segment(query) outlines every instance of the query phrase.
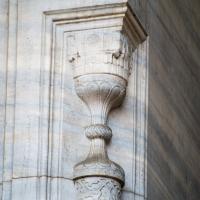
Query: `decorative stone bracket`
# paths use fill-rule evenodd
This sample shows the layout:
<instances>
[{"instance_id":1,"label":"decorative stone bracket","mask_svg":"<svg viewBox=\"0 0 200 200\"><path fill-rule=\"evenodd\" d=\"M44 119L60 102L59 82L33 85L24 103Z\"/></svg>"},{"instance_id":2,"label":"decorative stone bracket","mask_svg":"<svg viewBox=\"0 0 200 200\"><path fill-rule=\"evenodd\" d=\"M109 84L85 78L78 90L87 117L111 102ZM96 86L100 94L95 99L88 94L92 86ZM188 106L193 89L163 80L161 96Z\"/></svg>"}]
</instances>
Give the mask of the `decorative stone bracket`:
<instances>
[{"instance_id":1,"label":"decorative stone bracket","mask_svg":"<svg viewBox=\"0 0 200 200\"><path fill-rule=\"evenodd\" d=\"M67 41L69 47L68 54L68 61L73 65L75 87L77 94L87 106L91 115L91 123L85 129L86 136L91 140L91 144L89 154L85 160L75 165L74 170L74 180L77 191L77 199L80 200L119 200L122 188L125 182L124 170L117 164L109 159L106 148L106 142L110 140L112 136L112 131L107 124L107 120L110 110L119 106L125 97L128 78L131 71L132 61L132 55L137 46L145 40L146 35L143 29L133 13L127 4L116 4L93 7L87 10L81 9L76 11L76 16L80 28L83 24L84 29L79 29L68 34ZM86 24L92 22L92 26L88 29Z\"/></svg>"}]
</instances>

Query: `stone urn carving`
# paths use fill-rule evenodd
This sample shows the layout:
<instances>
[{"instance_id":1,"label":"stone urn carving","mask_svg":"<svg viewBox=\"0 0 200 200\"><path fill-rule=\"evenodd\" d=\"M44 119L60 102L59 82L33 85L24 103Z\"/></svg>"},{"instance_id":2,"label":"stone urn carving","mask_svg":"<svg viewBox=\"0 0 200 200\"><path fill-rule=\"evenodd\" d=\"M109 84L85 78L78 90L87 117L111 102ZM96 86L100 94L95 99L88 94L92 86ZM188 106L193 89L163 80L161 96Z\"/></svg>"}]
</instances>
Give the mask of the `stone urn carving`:
<instances>
[{"instance_id":1,"label":"stone urn carving","mask_svg":"<svg viewBox=\"0 0 200 200\"><path fill-rule=\"evenodd\" d=\"M93 200L98 199L106 200L113 199L118 200L120 199L121 189L124 184L125 179L124 170L116 163L109 159L106 148L106 143L112 138L112 130L107 124L107 120L110 110L119 106L122 102L125 96L128 77L131 66L131 57L133 49L132 45L124 35L119 32L115 37L115 43L112 43L109 49L98 49L98 44L96 47L96 43L103 43L108 42L108 38L100 40L106 35L111 34L103 32L93 33L87 36L97 39L93 43L87 44L88 52L83 55L79 52L71 60L74 66L74 80L76 92L77 94L87 106L91 116L91 122L85 129L85 134L91 141L90 151L86 159L75 165L74 170L74 179L76 187L78 191L78 199L89 199ZM100 57L102 62L98 63ZM107 45L101 45L105 47Z\"/></svg>"},{"instance_id":2,"label":"stone urn carving","mask_svg":"<svg viewBox=\"0 0 200 200\"><path fill-rule=\"evenodd\" d=\"M115 15L119 18L114 18L115 14L112 7L109 15L110 22L109 26L105 24L104 20L105 16L102 16L102 19L98 21L99 28L90 29L76 32L70 34L67 39L68 45L72 49L68 55L68 61L72 64L74 75L74 83L76 92L79 97L87 106L91 116L91 121L85 129L85 134L91 142L90 149L87 158L74 166L74 180L77 191L77 200L120 200L121 190L125 182L125 173L121 166L109 159L107 152L106 145L112 136L112 131L107 123L108 115L111 110L121 105L125 96L128 79L131 69L132 55L134 50L137 46L144 38L144 34L130 11L126 6L120 11L123 14ZM111 17L113 14L113 21Z\"/></svg>"},{"instance_id":3,"label":"stone urn carving","mask_svg":"<svg viewBox=\"0 0 200 200\"><path fill-rule=\"evenodd\" d=\"M91 140L91 144L89 154L85 160L77 164L74 168L74 178L76 187L78 191L78 199L89 199L93 200L98 199L120 199L121 188L124 184L124 172L122 168L117 164L109 159L106 149L106 142L110 140L112 136L112 131L107 124L107 119L109 111L113 108L118 106L122 101L125 95L126 81L121 78L116 76L112 74L87 74L79 77L75 79L76 90L79 97L85 102L89 109L91 114L91 124L85 128L85 133L87 137Z\"/></svg>"}]
</instances>

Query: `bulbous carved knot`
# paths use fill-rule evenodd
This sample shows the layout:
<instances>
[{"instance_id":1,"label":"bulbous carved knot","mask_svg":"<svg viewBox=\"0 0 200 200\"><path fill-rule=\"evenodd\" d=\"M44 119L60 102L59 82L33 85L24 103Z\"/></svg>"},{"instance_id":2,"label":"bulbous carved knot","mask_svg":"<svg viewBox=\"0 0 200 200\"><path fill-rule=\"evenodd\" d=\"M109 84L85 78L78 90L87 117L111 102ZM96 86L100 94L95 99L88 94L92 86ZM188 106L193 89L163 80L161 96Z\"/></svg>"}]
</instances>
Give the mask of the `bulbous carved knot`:
<instances>
[{"instance_id":1,"label":"bulbous carved knot","mask_svg":"<svg viewBox=\"0 0 200 200\"><path fill-rule=\"evenodd\" d=\"M111 140L112 135L112 131L108 126L100 124L96 124L88 126L85 129L85 133L88 138L90 139L101 138L108 141L110 138Z\"/></svg>"}]
</instances>

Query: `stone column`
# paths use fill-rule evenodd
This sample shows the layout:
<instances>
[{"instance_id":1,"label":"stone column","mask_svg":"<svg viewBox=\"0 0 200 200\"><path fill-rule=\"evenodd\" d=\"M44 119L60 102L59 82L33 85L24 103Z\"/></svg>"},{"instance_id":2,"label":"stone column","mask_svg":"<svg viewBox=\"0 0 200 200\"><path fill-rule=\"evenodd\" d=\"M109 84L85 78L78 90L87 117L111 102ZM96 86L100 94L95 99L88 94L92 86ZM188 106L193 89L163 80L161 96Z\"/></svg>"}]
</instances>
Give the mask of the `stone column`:
<instances>
[{"instance_id":1,"label":"stone column","mask_svg":"<svg viewBox=\"0 0 200 200\"><path fill-rule=\"evenodd\" d=\"M69 60L72 64L74 73L74 81L77 94L86 104L91 114L91 123L85 129L85 133L91 142L90 150L86 159L75 165L74 170L74 180L77 191L77 200L95 200L99 199L106 200L120 200L121 190L124 184L125 180L124 170L117 164L109 159L106 148L106 143L112 138L112 130L107 124L108 115L111 109L116 108L122 103L126 93L126 87L128 83L128 78L131 71L131 64L133 52L137 47L145 38L145 33L127 5L123 7L119 8L114 5L108 9L111 9L110 16L102 13L101 19L98 19L99 27L82 32L81 34L77 32L68 36L67 40L72 49L69 55ZM106 22L105 17L109 18L109 22L105 27ZM121 14L117 13L118 9L121 9Z\"/></svg>"}]
</instances>

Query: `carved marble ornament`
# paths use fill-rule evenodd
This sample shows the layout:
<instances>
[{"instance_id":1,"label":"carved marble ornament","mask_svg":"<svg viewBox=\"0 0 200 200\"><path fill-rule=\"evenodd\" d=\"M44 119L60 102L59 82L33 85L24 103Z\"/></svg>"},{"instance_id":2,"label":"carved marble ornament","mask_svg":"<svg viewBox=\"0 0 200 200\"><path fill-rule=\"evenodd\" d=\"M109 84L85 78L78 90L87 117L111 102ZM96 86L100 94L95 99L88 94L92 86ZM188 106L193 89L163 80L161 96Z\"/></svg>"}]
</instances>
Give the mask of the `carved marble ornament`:
<instances>
[{"instance_id":1,"label":"carved marble ornament","mask_svg":"<svg viewBox=\"0 0 200 200\"><path fill-rule=\"evenodd\" d=\"M90 150L87 158L74 166L74 180L77 191L77 200L120 200L121 188L123 187L125 180L124 170L116 163L109 159L106 148L106 142L110 140L112 136L112 130L107 124L107 120L110 110L118 107L122 102L126 93L126 88L128 81L128 77L131 71L132 54L135 48L144 40L145 36L143 30L126 3L118 14L118 6L113 4L109 9L105 15L98 19L99 27L90 30L76 31L67 37L68 44L71 48L68 58L73 67L75 88L77 94L87 106L91 115L91 122L85 129L85 135L90 139L91 143ZM101 7L97 7L93 13L94 21L94 26L97 21L95 18L95 12L98 12ZM105 20L106 16L110 21L106 26Z\"/></svg>"}]
</instances>

